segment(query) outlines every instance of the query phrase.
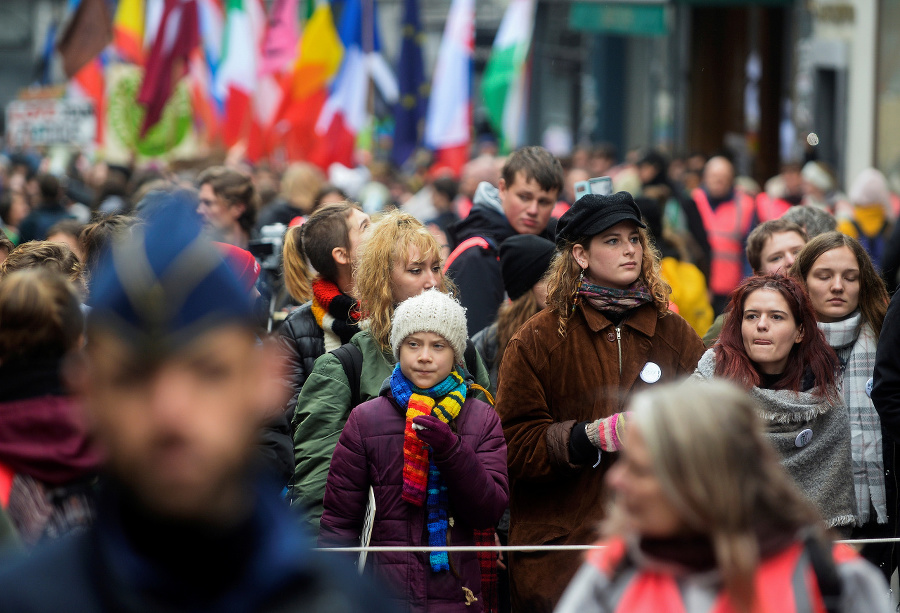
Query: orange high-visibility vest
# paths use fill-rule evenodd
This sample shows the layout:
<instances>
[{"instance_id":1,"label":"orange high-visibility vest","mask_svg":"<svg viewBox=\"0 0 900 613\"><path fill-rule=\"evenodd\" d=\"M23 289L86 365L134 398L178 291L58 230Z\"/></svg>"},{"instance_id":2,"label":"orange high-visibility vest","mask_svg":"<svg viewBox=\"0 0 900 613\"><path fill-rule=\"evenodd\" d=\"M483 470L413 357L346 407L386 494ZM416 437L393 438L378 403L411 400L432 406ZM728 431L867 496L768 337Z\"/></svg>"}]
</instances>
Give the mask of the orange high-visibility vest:
<instances>
[{"instance_id":1,"label":"orange high-visibility vest","mask_svg":"<svg viewBox=\"0 0 900 613\"><path fill-rule=\"evenodd\" d=\"M608 577L615 575L615 587L609 591L609 609L616 613L656 613L663 610L669 613L689 613L674 575L665 572L644 570L632 566L619 570L626 553L626 546L621 539L614 539L606 543L607 547L590 551L586 560ZM798 613L804 611L826 613L825 607L813 569L805 553L803 542L797 542L760 563L754 579L756 606L753 611L763 613ZM737 613L726 593L721 591L709 613ZM835 545L832 550L835 563L844 562L858 558L858 554L846 545Z\"/></svg>"},{"instance_id":2,"label":"orange high-visibility vest","mask_svg":"<svg viewBox=\"0 0 900 613\"><path fill-rule=\"evenodd\" d=\"M705 227L712 253L709 287L715 295L727 295L740 284L743 277L744 247L744 239L748 233L753 220L754 208L754 201L741 191L735 190L735 199L721 204L713 211L703 189L697 188L692 194Z\"/></svg>"},{"instance_id":3,"label":"orange high-visibility vest","mask_svg":"<svg viewBox=\"0 0 900 613\"><path fill-rule=\"evenodd\" d=\"M792 206L790 202L780 198L772 198L765 192L761 192L756 199L756 208L758 220L760 223L780 218Z\"/></svg>"}]
</instances>

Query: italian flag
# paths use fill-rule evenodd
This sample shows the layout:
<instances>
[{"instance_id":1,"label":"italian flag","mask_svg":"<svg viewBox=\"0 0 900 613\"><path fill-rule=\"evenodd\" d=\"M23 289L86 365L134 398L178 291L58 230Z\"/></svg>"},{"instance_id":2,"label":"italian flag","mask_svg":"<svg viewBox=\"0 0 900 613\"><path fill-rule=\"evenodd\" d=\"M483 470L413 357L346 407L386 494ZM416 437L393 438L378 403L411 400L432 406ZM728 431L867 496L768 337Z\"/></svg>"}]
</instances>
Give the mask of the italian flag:
<instances>
[{"instance_id":1,"label":"italian flag","mask_svg":"<svg viewBox=\"0 0 900 613\"><path fill-rule=\"evenodd\" d=\"M226 146L231 147L238 141L245 138L251 129L253 95L258 85L257 65L262 39L265 29L265 15L259 0L228 0L226 6L225 36L221 61L216 74L215 83L215 96L220 100L224 100L223 136Z\"/></svg>"},{"instance_id":2,"label":"italian flag","mask_svg":"<svg viewBox=\"0 0 900 613\"><path fill-rule=\"evenodd\" d=\"M524 143L524 122L526 115L528 80L527 62L533 32L536 1L532 0L511 0L494 41L492 51L482 80L482 94L489 121L500 136L505 150L512 150Z\"/></svg>"}]
</instances>

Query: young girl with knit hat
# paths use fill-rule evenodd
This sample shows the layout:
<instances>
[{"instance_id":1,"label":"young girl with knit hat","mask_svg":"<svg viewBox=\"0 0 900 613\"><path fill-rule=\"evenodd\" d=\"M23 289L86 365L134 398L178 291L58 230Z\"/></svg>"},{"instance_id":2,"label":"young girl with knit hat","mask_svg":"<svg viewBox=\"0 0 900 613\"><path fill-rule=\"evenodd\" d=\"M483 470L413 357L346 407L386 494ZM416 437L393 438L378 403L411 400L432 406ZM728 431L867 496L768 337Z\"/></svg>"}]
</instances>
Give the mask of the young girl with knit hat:
<instances>
[{"instance_id":1,"label":"young girl with knit hat","mask_svg":"<svg viewBox=\"0 0 900 613\"><path fill-rule=\"evenodd\" d=\"M383 385L381 395L353 409L335 448L327 480L319 542L321 546L351 546L359 543L367 505L369 487L373 488L376 509L370 544L374 546L450 546L493 543L493 528L508 503L509 489L506 465L506 445L499 418L491 406L471 396L472 383L461 366L466 345L466 311L452 298L434 289L402 302L395 312L389 341L397 364ZM379 552L368 555L369 568L384 579L410 611L483 611L489 608L493 589L481 589L492 573L483 575L475 552L438 552Z\"/></svg>"}]
</instances>

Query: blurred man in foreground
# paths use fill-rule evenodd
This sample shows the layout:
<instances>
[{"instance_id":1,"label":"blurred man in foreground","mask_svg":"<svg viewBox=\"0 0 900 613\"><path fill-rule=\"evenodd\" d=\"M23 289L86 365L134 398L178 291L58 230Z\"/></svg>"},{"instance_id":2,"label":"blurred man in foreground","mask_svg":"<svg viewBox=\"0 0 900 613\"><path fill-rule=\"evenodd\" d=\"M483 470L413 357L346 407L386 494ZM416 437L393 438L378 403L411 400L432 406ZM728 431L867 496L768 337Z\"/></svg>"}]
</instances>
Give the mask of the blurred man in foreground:
<instances>
[{"instance_id":1,"label":"blurred man in foreground","mask_svg":"<svg viewBox=\"0 0 900 613\"><path fill-rule=\"evenodd\" d=\"M107 455L107 469L95 526L88 531L42 551L0 573L0 611L317 611L381 611L380 597L354 581L354 570L341 568L337 560L314 555L274 487L256 476L252 466L258 430L268 407L281 406L278 355L255 340L248 296L216 249L201 234L190 203L174 200L151 212L145 226L136 228L126 241L118 240L102 257L93 277L86 358L68 369L72 384L83 400L90 422Z\"/></svg>"}]
</instances>

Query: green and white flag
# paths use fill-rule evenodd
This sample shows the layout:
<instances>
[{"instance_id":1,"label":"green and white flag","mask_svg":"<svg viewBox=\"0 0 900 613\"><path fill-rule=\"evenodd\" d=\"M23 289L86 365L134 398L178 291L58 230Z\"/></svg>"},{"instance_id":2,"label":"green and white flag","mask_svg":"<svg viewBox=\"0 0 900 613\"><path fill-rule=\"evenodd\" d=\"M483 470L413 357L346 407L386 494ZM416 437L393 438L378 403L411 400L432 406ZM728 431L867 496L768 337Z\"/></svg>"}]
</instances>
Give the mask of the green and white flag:
<instances>
[{"instance_id":1,"label":"green and white flag","mask_svg":"<svg viewBox=\"0 0 900 613\"><path fill-rule=\"evenodd\" d=\"M482 80L482 94L490 123L501 137L504 150L511 150L523 144L526 113L527 75L526 64L530 49L534 26L536 0L511 0L494 41L492 51Z\"/></svg>"}]
</instances>

